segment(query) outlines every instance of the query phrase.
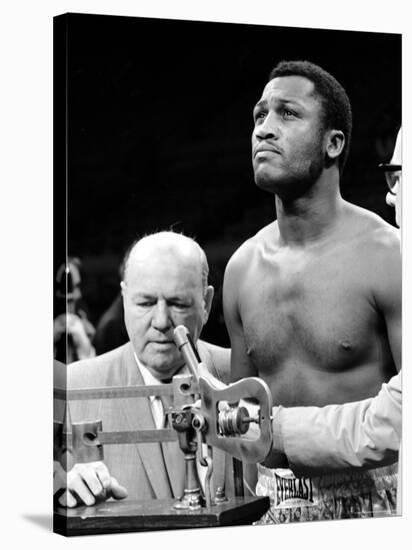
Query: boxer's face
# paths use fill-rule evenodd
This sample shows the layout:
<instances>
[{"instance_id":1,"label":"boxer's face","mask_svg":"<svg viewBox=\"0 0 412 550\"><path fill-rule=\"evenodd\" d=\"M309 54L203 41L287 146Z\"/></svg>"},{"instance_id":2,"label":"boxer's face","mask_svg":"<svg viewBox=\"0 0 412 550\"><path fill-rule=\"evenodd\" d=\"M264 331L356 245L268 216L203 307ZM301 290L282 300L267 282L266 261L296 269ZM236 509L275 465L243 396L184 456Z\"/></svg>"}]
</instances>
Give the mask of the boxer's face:
<instances>
[{"instance_id":1,"label":"boxer's face","mask_svg":"<svg viewBox=\"0 0 412 550\"><path fill-rule=\"evenodd\" d=\"M256 184L263 189L282 195L297 192L303 186L316 180L323 170L326 148L325 134L321 120L322 106L320 99L314 92L314 84L303 76L287 76L285 77L276 77L267 84L260 99L254 109L254 128L252 136L252 159Z\"/></svg>"},{"instance_id":2,"label":"boxer's face","mask_svg":"<svg viewBox=\"0 0 412 550\"><path fill-rule=\"evenodd\" d=\"M205 296L202 280L201 267L198 258L182 256L176 252L153 250L151 254L134 258L128 269L127 279L122 286L123 290L126 328L137 356L156 378L162 380L170 378L185 363L173 340L173 329L181 323L187 327L194 342L196 342L209 314L213 289L209 286Z\"/></svg>"}]
</instances>

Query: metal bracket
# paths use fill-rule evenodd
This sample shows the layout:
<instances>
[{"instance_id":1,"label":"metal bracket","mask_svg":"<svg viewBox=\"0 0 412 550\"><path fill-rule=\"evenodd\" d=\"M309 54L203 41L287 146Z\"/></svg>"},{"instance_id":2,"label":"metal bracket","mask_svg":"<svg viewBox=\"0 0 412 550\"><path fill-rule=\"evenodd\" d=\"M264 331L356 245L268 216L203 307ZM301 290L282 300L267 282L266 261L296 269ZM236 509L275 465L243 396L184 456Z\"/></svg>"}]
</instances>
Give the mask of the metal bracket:
<instances>
[{"instance_id":1,"label":"metal bracket","mask_svg":"<svg viewBox=\"0 0 412 550\"><path fill-rule=\"evenodd\" d=\"M272 429L271 422L272 398L268 385L262 380L254 377L241 380L223 389L216 389L206 379L201 377L199 381L200 390L202 397L200 413L204 418L208 427L205 439L209 445L216 447L245 462L256 463L264 460L270 452L272 445ZM223 435L219 418L219 402L237 403L241 399L248 399L248 398L257 400L260 406L258 423L260 428L260 437L249 436L240 429L239 431L234 430L234 436Z\"/></svg>"}]
</instances>

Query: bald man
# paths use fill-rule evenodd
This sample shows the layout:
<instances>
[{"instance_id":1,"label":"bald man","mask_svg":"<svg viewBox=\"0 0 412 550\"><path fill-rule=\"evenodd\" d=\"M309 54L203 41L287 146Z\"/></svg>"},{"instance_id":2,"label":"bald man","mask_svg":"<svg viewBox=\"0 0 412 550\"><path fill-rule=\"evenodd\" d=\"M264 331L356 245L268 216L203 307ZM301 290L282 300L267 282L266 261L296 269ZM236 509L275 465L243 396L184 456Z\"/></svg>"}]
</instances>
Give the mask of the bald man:
<instances>
[{"instance_id":1,"label":"bald man","mask_svg":"<svg viewBox=\"0 0 412 550\"><path fill-rule=\"evenodd\" d=\"M183 235L170 232L161 232L142 238L132 247L125 261L125 271L121 287L129 342L107 353L89 360L80 361L69 366L67 370L67 389L110 386L148 385L167 383L175 375L187 372L183 359L173 340L173 327L185 324L197 346L202 361L213 375L223 381L229 381L230 351L199 340L203 327L208 319L214 292L213 287L208 284L208 266L205 253L195 241ZM67 475L67 490L59 499L59 504L70 507L80 504L93 505L97 499L128 497L133 500L180 497L183 493L184 459L176 441L166 447L160 443L105 446L103 462L76 464ZM70 403L71 422L79 422L88 419L102 419L104 431L118 431L163 428L164 412L160 398L84 400ZM212 478L212 491L225 483L226 458L221 451L214 454L214 474ZM206 472L199 467L198 472L201 480ZM62 416L64 403L60 401L60 416Z\"/></svg>"}]
</instances>

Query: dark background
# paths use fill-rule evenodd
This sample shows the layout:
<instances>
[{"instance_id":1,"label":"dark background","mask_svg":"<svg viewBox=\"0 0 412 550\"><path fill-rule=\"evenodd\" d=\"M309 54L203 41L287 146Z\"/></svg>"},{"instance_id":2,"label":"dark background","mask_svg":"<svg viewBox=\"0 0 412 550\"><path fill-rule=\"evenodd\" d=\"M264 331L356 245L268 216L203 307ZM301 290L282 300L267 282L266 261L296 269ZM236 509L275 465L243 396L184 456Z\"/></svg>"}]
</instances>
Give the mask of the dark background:
<instances>
[{"instance_id":1,"label":"dark background","mask_svg":"<svg viewBox=\"0 0 412 550\"><path fill-rule=\"evenodd\" d=\"M396 131L401 122L401 36L376 33L287 28L263 26L71 14L64 16L67 41L67 89L58 84L55 89L55 106L63 112L63 95L67 110L67 158L68 254L79 257L83 264L83 295L90 319L94 325L119 291L118 267L127 245L143 234L172 227L196 238L207 254L216 295L211 317L202 335L205 339L218 344L229 345L222 314L221 291L224 270L229 257L242 242L275 218L274 198L255 187L253 179L250 148L253 106L260 96L272 67L281 59L307 59L320 65L331 73L343 84L352 102L354 126L351 150L341 186L344 198L377 213L394 225L394 212L384 203L385 182L376 169L377 163L390 159ZM65 174L56 171L55 190L65 186ZM55 140L55 145L63 156L63 142Z\"/></svg>"}]
</instances>

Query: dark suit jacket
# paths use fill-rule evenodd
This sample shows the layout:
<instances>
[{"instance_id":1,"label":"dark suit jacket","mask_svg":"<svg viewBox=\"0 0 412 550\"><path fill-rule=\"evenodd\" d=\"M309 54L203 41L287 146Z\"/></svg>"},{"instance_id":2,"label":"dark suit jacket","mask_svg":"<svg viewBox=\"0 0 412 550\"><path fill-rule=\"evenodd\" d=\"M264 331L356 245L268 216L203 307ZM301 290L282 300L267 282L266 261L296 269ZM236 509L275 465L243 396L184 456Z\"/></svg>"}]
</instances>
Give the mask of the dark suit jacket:
<instances>
[{"instance_id":1,"label":"dark suit jacket","mask_svg":"<svg viewBox=\"0 0 412 550\"><path fill-rule=\"evenodd\" d=\"M104 450L104 461L110 472L128 491L131 500L179 497L184 491L173 474L175 470L171 464L165 464L160 443L145 443L141 444L105 445ZM77 362L67 366L67 389L74 389L92 387L140 385L145 384L135 361L131 342L95 358ZM155 429L149 398L117 398L97 400L74 401L69 404L72 423L87 420L102 420L104 431L114 431ZM199 341L197 346L203 362L214 376L228 383L230 363L230 350ZM213 473L211 486L213 495L216 487L226 485L227 494L233 494L233 482L231 473L231 459L220 450L213 449ZM64 403L58 402L55 409L58 421L62 419Z\"/></svg>"}]
</instances>

